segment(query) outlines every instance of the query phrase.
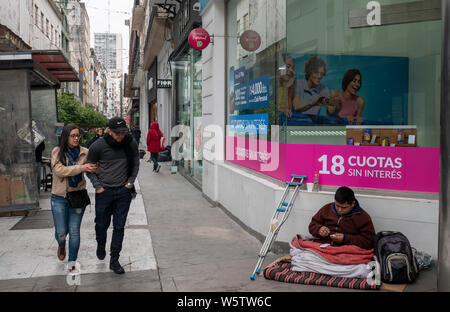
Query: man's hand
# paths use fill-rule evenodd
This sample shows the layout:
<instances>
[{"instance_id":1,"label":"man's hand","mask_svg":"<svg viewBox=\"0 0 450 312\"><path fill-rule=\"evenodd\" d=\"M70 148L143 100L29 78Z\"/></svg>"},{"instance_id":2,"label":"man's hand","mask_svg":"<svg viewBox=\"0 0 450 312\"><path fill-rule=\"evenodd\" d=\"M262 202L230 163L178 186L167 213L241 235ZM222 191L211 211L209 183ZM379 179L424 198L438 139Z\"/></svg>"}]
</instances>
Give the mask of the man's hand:
<instances>
[{"instance_id":1,"label":"man's hand","mask_svg":"<svg viewBox=\"0 0 450 312\"><path fill-rule=\"evenodd\" d=\"M103 188L99 188L101 189L96 190L96 194L99 194L104 192L106 190Z\"/></svg>"},{"instance_id":2,"label":"man's hand","mask_svg":"<svg viewBox=\"0 0 450 312\"><path fill-rule=\"evenodd\" d=\"M339 243L339 244L343 242L344 238L344 234L340 233L337 233L330 235L330 239L331 238L333 242L338 243Z\"/></svg>"},{"instance_id":3,"label":"man's hand","mask_svg":"<svg viewBox=\"0 0 450 312\"><path fill-rule=\"evenodd\" d=\"M330 232L329 228L328 228L324 226L322 226L319 230L319 235L322 237L327 237L330 233Z\"/></svg>"},{"instance_id":4,"label":"man's hand","mask_svg":"<svg viewBox=\"0 0 450 312\"><path fill-rule=\"evenodd\" d=\"M321 94L322 95L317 96L311 104L311 108L313 106L325 106L327 105L326 103L328 99L329 101L329 97L325 95Z\"/></svg>"},{"instance_id":5,"label":"man's hand","mask_svg":"<svg viewBox=\"0 0 450 312\"><path fill-rule=\"evenodd\" d=\"M133 186L131 185L127 184L126 183L125 188L130 189L132 189Z\"/></svg>"}]
</instances>

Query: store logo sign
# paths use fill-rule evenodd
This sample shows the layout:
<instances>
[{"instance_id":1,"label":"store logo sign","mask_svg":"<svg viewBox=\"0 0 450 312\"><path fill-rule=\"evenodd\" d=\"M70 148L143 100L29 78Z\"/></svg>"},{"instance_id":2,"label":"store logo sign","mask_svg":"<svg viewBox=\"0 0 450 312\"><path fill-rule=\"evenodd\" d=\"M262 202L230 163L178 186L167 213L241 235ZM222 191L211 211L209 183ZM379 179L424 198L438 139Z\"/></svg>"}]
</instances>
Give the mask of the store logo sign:
<instances>
[{"instance_id":1,"label":"store logo sign","mask_svg":"<svg viewBox=\"0 0 450 312\"><path fill-rule=\"evenodd\" d=\"M367 23L370 27L371 26L381 25L381 6L379 2L377 1L370 1L367 5L366 9L370 11L369 12L367 16Z\"/></svg>"},{"instance_id":2,"label":"store logo sign","mask_svg":"<svg viewBox=\"0 0 450 312\"><path fill-rule=\"evenodd\" d=\"M157 82L157 88L172 88L172 80L166 79L158 79Z\"/></svg>"},{"instance_id":3,"label":"store logo sign","mask_svg":"<svg viewBox=\"0 0 450 312\"><path fill-rule=\"evenodd\" d=\"M206 48L209 44L211 39L209 34L205 29L201 28L195 28L190 32L188 40L190 45L195 49L198 50L202 50Z\"/></svg>"},{"instance_id":4,"label":"store logo sign","mask_svg":"<svg viewBox=\"0 0 450 312\"><path fill-rule=\"evenodd\" d=\"M251 30L246 30L240 37L240 43L243 49L250 52L254 52L254 51L258 50L261 45L262 40L260 35L255 31Z\"/></svg>"}]
</instances>

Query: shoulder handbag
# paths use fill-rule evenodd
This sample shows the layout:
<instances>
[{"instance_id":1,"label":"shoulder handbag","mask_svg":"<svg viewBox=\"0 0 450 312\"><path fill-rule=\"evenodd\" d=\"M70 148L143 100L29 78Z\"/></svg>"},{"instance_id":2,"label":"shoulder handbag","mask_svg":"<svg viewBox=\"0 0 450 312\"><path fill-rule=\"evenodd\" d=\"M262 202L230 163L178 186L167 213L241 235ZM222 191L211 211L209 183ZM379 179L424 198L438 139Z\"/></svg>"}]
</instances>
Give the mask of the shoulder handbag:
<instances>
[{"instance_id":1,"label":"shoulder handbag","mask_svg":"<svg viewBox=\"0 0 450 312\"><path fill-rule=\"evenodd\" d=\"M91 204L91 202L88 193L86 189L85 189L77 191L67 192L66 198L68 202L68 207L71 208L76 209L83 208L90 204Z\"/></svg>"}]
</instances>

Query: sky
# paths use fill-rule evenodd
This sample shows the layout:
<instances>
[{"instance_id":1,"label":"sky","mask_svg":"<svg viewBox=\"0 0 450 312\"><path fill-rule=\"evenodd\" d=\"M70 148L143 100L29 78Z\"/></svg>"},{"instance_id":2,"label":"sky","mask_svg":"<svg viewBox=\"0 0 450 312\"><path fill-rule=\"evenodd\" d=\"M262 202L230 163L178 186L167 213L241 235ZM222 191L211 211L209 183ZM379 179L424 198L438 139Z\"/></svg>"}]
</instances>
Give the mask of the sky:
<instances>
[{"instance_id":1,"label":"sky","mask_svg":"<svg viewBox=\"0 0 450 312\"><path fill-rule=\"evenodd\" d=\"M125 25L125 19L131 19L132 10L134 1L132 0L109 0L110 4L110 23L108 23L108 0L83 0L86 6L88 13L90 22L91 34L91 47L94 47L94 33L108 32L108 25L110 25L110 33L118 33L122 34L123 50L122 49L123 67L123 72L128 72L129 31L129 27Z\"/></svg>"}]
</instances>

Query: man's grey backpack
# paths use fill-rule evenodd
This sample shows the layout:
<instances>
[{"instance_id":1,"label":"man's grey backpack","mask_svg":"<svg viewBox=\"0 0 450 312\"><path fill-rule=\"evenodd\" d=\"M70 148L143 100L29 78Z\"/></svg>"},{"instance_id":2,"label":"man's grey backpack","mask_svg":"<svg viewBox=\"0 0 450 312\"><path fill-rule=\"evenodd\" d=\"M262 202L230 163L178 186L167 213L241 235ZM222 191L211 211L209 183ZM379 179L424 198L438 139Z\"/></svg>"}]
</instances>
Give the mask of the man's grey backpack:
<instances>
[{"instance_id":1,"label":"man's grey backpack","mask_svg":"<svg viewBox=\"0 0 450 312\"><path fill-rule=\"evenodd\" d=\"M383 231L376 234L374 241L376 262L377 260L380 265L381 271L381 281L388 283L413 283L419 274L418 265L414 256L412 248L406 236L399 232L387 231Z\"/></svg>"}]
</instances>

